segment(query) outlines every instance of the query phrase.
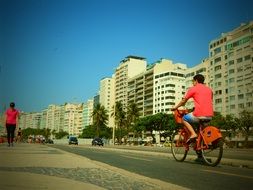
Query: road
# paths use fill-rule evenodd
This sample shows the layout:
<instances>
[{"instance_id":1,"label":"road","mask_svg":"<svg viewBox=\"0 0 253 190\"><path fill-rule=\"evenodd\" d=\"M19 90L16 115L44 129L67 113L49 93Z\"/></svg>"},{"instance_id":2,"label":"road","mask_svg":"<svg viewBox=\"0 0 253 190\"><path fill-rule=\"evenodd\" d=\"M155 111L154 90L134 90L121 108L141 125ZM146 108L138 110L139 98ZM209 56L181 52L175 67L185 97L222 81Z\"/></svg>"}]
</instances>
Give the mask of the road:
<instances>
[{"instance_id":1,"label":"road","mask_svg":"<svg viewBox=\"0 0 253 190\"><path fill-rule=\"evenodd\" d=\"M214 190L212 189L221 190L228 189L232 190L245 189L251 189L253 186L253 170L247 168L233 167L225 165L220 165L216 167L210 167L191 161L177 162L171 157L159 156L159 154L137 154L136 152L124 151L115 151L115 149L105 148L101 147L81 146L53 145L53 147L89 158L90 159L100 162L135 173L155 179L182 186L190 189L203 190ZM230 156L233 156L232 152Z\"/></svg>"}]
</instances>

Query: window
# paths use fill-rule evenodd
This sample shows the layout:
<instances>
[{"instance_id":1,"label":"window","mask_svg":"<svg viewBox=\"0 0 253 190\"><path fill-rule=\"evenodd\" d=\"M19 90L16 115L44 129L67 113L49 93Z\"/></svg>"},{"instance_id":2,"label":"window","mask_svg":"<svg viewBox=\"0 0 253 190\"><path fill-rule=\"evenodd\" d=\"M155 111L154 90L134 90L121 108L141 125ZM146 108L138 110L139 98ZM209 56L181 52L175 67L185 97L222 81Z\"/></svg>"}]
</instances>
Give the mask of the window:
<instances>
[{"instance_id":1,"label":"window","mask_svg":"<svg viewBox=\"0 0 253 190\"><path fill-rule=\"evenodd\" d=\"M229 97L230 99L230 101L234 101L235 100L235 96L234 95Z\"/></svg>"},{"instance_id":2,"label":"window","mask_svg":"<svg viewBox=\"0 0 253 190\"><path fill-rule=\"evenodd\" d=\"M244 99L244 94L239 94L238 97L238 99Z\"/></svg>"},{"instance_id":3,"label":"window","mask_svg":"<svg viewBox=\"0 0 253 190\"><path fill-rule=\"evenodd\" d=\"M215 63L220 62L221 61L221 57L219 57L215 59L214 62Z\"/></svg>"},{"instance_id":4,"label":"window","mask_svg":"<svg viewBox=\"0 0 253 190\"><path fill-rule=\"evenodd\" d=\"M230 60L232 61L229 61L229 65L233 65L234 64L234 60Z\"/></svg>"},{"instance_id":5,"label":"window","mask_svg":"<svg viewBox=\"0 0 253 190\"><path fill-rule=\"evenodd\" d=\"M235 109L235 105L230 105L230 109Z\"/></svg>"},{"instance_id":6,"label":"window","mask_svg":"<svg viewBox=\"0 0 253 190\"><path fill-rule=\"evenodd\" d=\"M216 104L221 103L222 103L222 99L220 98L218 99L216 99L215 102Z\"/></svg>"},{"instance_id":7,"label":"window","mask_svg":"<svg viewBox=\"0 0 253 190\"><path fill-rule=\"evenodd\" d=\"M234 78L230 78L229 81L229 83L234 83L235 79Z\"/></svg>"},{"instance_id":8,"label":"window","mask_svg":"<svg viewBox=\"0 0 253 190\"><path fill-rule=\"evenodd\" d=\"M222 94L222 90L218 90L216 91L215 92L216 95L221 95Z\"/></svg>"},{"instance_id":9,"label":"window","mask_svg":"<svg viewBox=\"0 0 253 190\"><path fill-rule=\"evenodd\" d=\"M244 59L245 61L250 60L251 56L249 55L245 56Z\"/></svg>"},{"instance_id":10,"label":"window","mask_svg":"<svg viewBox=\"0 0 253 190\"><path fill-rule=\"evenodd\" d=\"M221 47L217 47L219 48L214 49L214 54L220 53L221 51Z\"/></svg>"},{"instance_id":11,"label":"window","mask_svg":"<svg viewBox=\"0 0 253 190\"><path fill-rule=\"evenodd\" d=\"M215 71L217 71L221 69L221 65L219 65L215 67Z\"/></svg>"},{"instance_id":12,"label":"window","mask_svg":"<svg viewBox=\"0 0 253 190\"><path fill-rule=\"evenodd\" d=\"M244 60L242 58L238 58L237 61L237 63L240 63Z\"/></svg>"},{"instance_id":13,"label":"window","mask_svg":"<svg viewBox=\"0 0 253 190\"><path fill-rule=\"evenodd\" d=\"M217 74L215 75L215 79L221 78L222 76L220 72L219 74Z\"/></svg>"},{"instance_id":14,"label":"window","mask_svg":"<svg viewBox=\"0 0 253 190\"><path fill-rule=\"evenodd\" d=\"M244 109L242 108L244 108L244 104L242 103L240 104L238 104L238 108Z\"/></svg>"},{"instance_id":15,"label":"window","mask_svg":"<svg viewBox=\"0 0 253 190\"><path fill-rule=\"evenodd\" d=\"M230 69L229 72L229 74L233 74L235 72L234 69Z\"/></svg>"}]
</instances>

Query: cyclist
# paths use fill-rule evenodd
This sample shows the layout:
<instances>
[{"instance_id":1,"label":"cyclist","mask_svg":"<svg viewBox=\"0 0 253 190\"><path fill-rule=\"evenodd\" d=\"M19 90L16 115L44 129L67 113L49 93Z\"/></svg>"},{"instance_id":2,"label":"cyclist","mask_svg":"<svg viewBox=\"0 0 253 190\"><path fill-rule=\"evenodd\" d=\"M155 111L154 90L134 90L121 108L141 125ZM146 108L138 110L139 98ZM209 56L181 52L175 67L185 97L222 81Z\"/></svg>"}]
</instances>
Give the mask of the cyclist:
<instances>
[{"instance_id":1,"label":"cyclist","mask_svg":"<svg viewBox=\"0 0 253 190\"><path fill-rule=\"evenodd\" d=\"M213 94L211 88L208 87L204 85L204 81L205 79L203 75L199 74L198 74L193 77L193 87L189 88L182 100L171 110L173 111L184 105L191 98L193 98L194 102L194 111L183 116L182 124L187 128L190 133L190 138L189 136L188 142L191 142L196 139L197 135L193 128L191 124L195 123L199 123L199 119L211 119L213 115L213 107L212 100Z\"/></svg>"}]
</instances>

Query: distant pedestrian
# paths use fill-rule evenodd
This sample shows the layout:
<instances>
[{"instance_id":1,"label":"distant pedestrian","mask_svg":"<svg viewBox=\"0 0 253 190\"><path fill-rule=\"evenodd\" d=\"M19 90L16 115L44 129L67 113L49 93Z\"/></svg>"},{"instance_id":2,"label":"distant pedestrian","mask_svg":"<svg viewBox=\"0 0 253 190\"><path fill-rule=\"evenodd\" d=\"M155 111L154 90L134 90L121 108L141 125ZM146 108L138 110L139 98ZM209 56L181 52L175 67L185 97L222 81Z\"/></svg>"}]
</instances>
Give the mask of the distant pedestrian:
<instances>
[{"instance_id":1,"label":"distant pedestrian","mask_svg":"<svg viewBox=\"0 0 253 190\"><path fill-rule=\"evenodd\" d=\"M22 138L22 131L20 127L17 132L17 135L16 142L21 142Z\"/></svg>"},{"instance_id":2,"label":"distant pedestrian","mask_svg":"<svg viewBox=\"0 0 253 190\"><path fill-rule=\"evenodd\" d=\"M7 132L8 146L13 146L13 142L14 138L15 130L17 126L18 122L19 115L19 111L16 109L15 108L15 103L13 102L10 103L10 108L6 110L5 114L6 118L6 128Z\"/></svg>"}]
</instances>

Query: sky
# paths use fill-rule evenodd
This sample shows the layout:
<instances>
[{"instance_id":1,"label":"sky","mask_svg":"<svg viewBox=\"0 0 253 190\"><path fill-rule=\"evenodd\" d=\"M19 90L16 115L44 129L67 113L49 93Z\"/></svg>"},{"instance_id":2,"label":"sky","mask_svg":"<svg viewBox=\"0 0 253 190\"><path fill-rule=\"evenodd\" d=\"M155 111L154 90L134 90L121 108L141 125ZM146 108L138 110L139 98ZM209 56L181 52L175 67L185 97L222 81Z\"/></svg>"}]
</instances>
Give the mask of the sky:
<instances>
[{"instance_id":1,"label":"sky","mask_svg":"<svg viewBox=\"0 0 253 190\"><path fill-rule=\"evenodd\" d=\"M208 46L210 41L219 37L222 33L231 31L242 23L246 23L253 20L253 0L0 0L0 113L8 107L10 102L15 102L18 109L27 112L40 112L51 104L61 105L66 102L75 103L86 102L98 93L100 80L105 77L111 77L121 60L130 55L145 57L149 65L163 58L171 60L175 63L184 63L190 68L200 63L202 59L208 57Z\"/></svg>"}]
</instances>

